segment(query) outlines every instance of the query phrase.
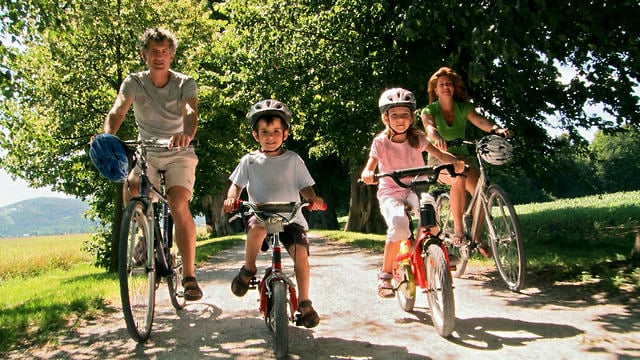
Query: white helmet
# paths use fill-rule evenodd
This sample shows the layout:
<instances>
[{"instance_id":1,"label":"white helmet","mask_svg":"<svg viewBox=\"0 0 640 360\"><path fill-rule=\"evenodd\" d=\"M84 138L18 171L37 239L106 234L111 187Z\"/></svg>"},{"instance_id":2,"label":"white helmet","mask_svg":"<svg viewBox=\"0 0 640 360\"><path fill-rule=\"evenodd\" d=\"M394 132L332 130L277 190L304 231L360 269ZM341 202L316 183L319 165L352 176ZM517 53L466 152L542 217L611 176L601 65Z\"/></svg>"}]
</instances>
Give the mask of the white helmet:
<instances>
[{"instance_id":1,"label":"white helmet","mask_svg":"<svg viewBox=\"0 0 640 360\"><path fill-rule=\"evenodd\" d=\"M411 112L414 112L416 108L416 100L414 95L411 91L401 88L392 88L384 91L379 99L379 109L382 115L390 108L398 106L405 106L410 108Z\"/></svg>"},{"instance_id":2,"label":"white helmet","mask_svg":"<svg viewBox=\"0 0 640 360\"><path fill-rule=\"evenodd\" d=\"M478 152L483 161L493 165L502 165L508 162L513 157L513 147L505 138L495 135L489 135L484 137L478 142L477 149Z\"/></svg>"}]
</instances>

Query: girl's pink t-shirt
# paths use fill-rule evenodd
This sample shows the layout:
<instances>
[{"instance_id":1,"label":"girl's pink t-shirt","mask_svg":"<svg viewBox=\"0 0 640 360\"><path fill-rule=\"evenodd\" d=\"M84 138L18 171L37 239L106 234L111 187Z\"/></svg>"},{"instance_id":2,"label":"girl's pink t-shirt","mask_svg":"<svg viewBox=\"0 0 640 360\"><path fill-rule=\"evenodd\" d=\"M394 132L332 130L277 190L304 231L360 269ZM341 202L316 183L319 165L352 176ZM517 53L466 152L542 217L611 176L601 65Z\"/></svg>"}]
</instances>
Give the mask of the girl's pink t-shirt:
<instances>
[{"instance_id":1,"label":"girl's pink t-shirt","mask_svg":"<svg viewBox=\"0 0 640 360\"><path fill-rule=\"evenodd\" d=\"M409 168L425 166L425 162L423 152L427 151L428 142L426 137L420 137L420 145L416 148L411 147L407 141L400 143L396 143L389 140L386 134L382 133L373 139L369 156L378 160L378 171L382 173L391 172L395 170ZM396 197L401 196L411 190L400 187L390 177L384 177L379 180L377 195L379 199L383 197L390 196Z\"/></svg>"}]
</instances>

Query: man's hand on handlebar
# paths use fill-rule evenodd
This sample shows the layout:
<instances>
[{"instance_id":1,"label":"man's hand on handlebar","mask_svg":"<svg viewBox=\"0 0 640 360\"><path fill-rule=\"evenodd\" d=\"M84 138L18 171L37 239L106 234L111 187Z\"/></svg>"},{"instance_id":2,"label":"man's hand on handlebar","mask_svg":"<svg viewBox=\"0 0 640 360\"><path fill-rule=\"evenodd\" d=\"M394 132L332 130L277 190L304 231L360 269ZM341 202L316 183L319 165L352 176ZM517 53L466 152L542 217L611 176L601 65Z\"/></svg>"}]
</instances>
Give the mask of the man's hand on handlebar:
<instances>
[{"instance_id":1,"label":"man's hand on handlebar","mask_svg":"<svg viewBox=\"0 0 640 360\"><path fill-rule=\"evenodd\" d=\"M226 213L230 213L238 209L238 199L232 198L228 198L224 200L222 210Z\"/></svg>"},{"instance_id":2,"label":"man's hand on handlebar","mask_svg":"<svg viewBox=\"0 0 640 360\"><path fill-rule=\"evenodd\" d=\"M326 210L326 204L322 198L318 196L314 197L316 198L306 200L310 205L306 208L312 211L318 211L318 210L322 211Z\"/></svg>"},{"instance_id":3,"label":"man's hand on handlebar","mask_svg":"<svg viewBox=\"0 0 640 360\"><path fill-rule=\"evenodd\" d=\"M507 128L494 128L496 129L492 130L492 133L496 135L501 136L508 139L514 137L514 135L515 135L513 131Z\"/></svg>"}]
</instances>

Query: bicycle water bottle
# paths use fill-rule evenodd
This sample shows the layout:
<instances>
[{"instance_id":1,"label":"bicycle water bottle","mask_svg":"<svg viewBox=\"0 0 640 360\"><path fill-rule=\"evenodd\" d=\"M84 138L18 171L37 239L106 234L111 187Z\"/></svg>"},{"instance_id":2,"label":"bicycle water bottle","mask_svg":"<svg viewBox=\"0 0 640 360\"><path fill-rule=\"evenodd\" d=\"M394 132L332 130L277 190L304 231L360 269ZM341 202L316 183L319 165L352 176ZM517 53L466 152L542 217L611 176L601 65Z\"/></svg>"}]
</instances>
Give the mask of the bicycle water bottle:
<instances>
[{"instance_id":1,"label":"bicycle water bottle","mask_svg":"<svg viewBox=\"0 0 640 360\"><path fill-rule=\"evenodd\" d=\"M141 176L140 174L140 195L143 196L147 196L149 192L149 180L147 175L146 174L142 174Z\"/></svg>"},{"instance_id":2,"label":"bicycle water bottle","mask_svg":"<svg viewBox=\"0 0 640 360\"><path fill-rule=\"evenodd\" d=\"M435 207L436 203L434 198L431 194L427 193L421 193L420 204L420 222L422 226L427 227L432 227L437 226Z\"/></svg>"}]
</instances>

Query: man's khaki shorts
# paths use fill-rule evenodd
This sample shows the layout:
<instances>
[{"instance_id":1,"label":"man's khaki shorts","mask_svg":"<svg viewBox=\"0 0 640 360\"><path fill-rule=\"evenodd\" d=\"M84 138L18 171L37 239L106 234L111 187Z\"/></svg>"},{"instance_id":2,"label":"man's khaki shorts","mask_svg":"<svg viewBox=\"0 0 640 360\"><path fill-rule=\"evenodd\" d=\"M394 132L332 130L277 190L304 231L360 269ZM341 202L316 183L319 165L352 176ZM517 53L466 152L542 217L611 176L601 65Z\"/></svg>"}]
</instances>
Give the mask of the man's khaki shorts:
<instances>
[{"instance_id":1,"label":"man's khaki shorts","mask_svg":"<svg viewBox=\"0 0 640 360\"><path fill-rule=\"evenodd\" d=\"M198 158L192 148L185 150L147 151L147 162L148 168L147 173L152 184L159 189L159 171L164 171L165 181L165 189L169 189L174 186L181 186L192 192L195 182L195 170L198 163ZM140 164L136 164L129 176L138 176L141 172Z\"/></svg>"}]
</instances>

